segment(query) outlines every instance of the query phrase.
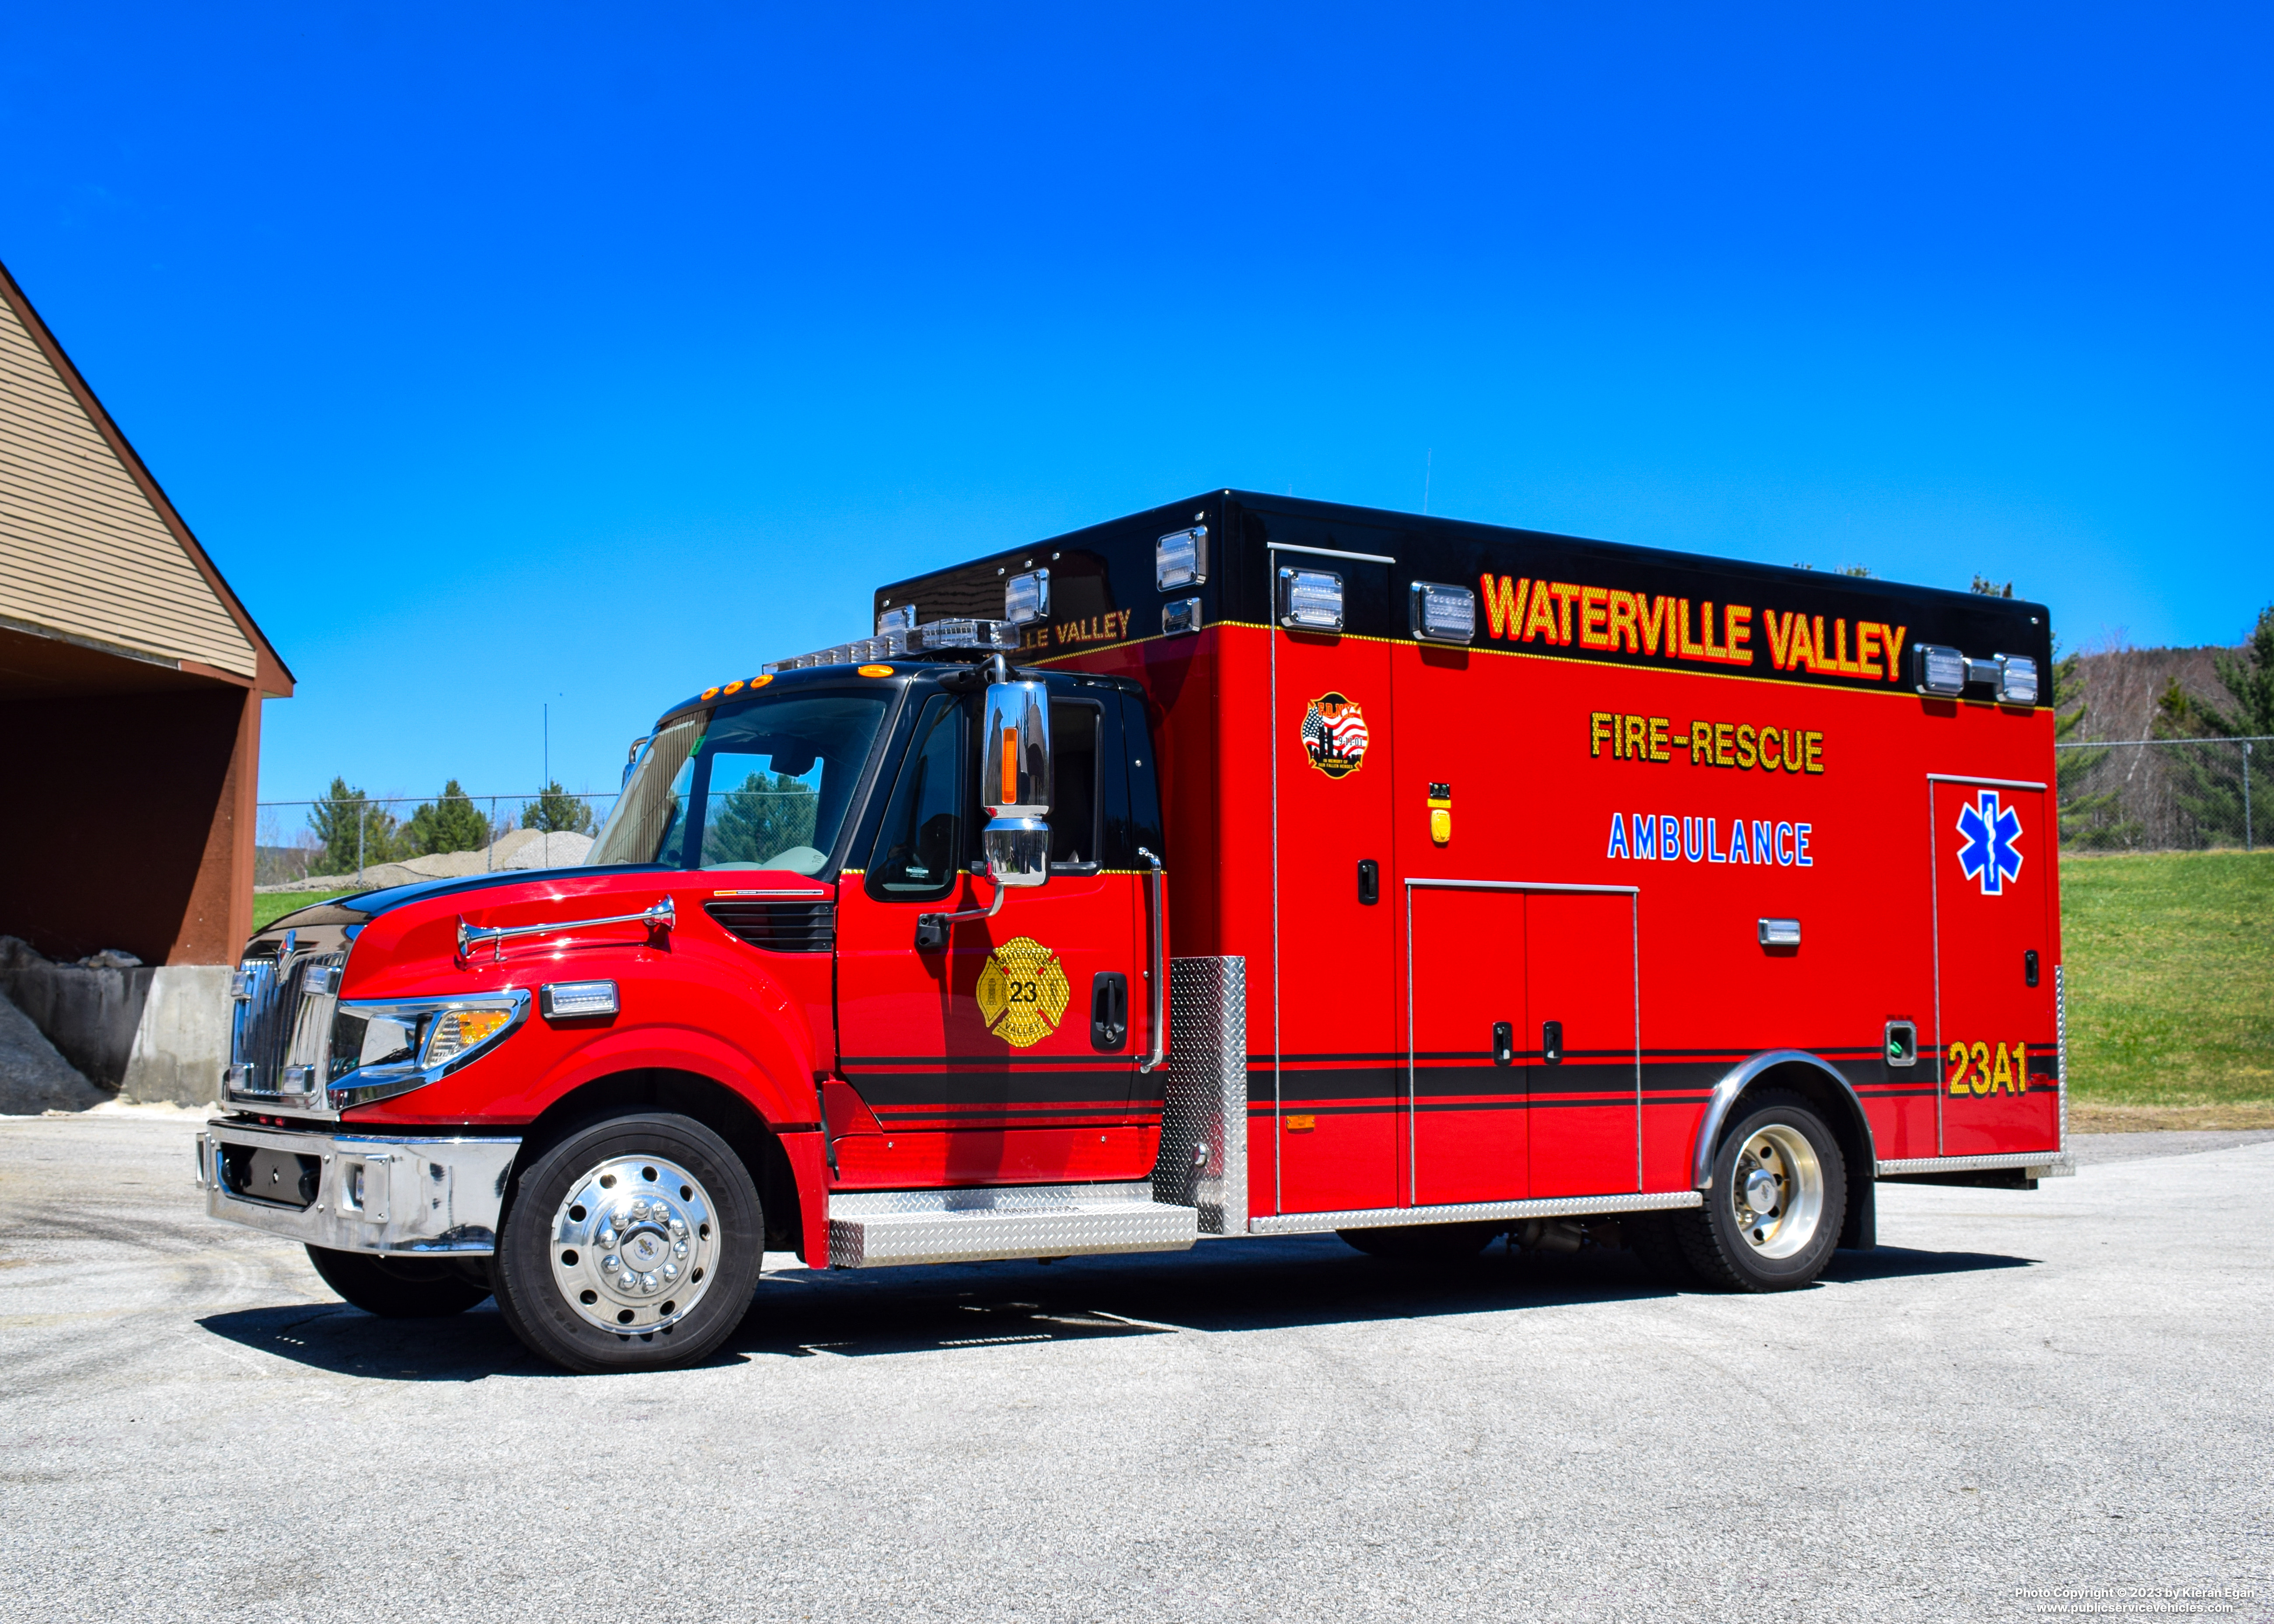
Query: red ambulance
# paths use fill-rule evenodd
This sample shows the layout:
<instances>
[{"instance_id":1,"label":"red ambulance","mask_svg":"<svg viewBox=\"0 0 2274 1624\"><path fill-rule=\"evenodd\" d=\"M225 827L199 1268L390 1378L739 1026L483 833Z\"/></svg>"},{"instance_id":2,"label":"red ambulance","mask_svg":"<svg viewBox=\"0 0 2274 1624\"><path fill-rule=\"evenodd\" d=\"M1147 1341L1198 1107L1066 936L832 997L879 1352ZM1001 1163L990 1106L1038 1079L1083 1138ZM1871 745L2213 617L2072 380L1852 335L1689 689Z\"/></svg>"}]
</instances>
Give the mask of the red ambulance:
<instances>
[{"instance_id":1,"label":"red ambulance","mask_svg":"<svg viewBox=\"0 0 2274 1624\"><path fill-rule=\"evenodd\" d=\"M343 1297L382 1315L450 1314L490 1296L533 1351L578 1371L681 1365L716 1350L749 1308L768 1248L830 1268L1185 1249L1200 1237L1334 1231L1367 1252L1457 1257L1504 1233L1524 1246L1628 1245L1663 1277L1708 1288L1774 1290L1812 1282L1837 1246L1871 1246L1877 1180L2024 1186L2067 1170L2048 615L2040 605L1227 491L882 587L870 636L727 680L667 711L634 750L622 795L584 867L424 883L314 905L258 936L237 975L234 1055L199 1156L212 1215L298 1239Z\"/></svg>"}]
</instances>

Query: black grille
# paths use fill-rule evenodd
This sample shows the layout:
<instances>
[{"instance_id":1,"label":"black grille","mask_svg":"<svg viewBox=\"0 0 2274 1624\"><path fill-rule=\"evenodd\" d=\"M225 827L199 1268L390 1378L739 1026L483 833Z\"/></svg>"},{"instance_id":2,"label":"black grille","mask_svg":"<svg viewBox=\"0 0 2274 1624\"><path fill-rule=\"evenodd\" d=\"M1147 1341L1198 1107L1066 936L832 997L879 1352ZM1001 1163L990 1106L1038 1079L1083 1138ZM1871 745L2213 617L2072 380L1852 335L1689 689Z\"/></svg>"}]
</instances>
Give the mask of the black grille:
<instances>
[{"instance_id":1,"label":"black grille","mask_svg":"<svg viewBox=\"0 0 2274 1624\"><path fill-rule=\"evenodd\" d=\"M827 952L834 947L834 902L776 902L715 900L704 904L706 912L727 930L751 945L768 951L791 952Z\"/></svg>"}]
</instances>

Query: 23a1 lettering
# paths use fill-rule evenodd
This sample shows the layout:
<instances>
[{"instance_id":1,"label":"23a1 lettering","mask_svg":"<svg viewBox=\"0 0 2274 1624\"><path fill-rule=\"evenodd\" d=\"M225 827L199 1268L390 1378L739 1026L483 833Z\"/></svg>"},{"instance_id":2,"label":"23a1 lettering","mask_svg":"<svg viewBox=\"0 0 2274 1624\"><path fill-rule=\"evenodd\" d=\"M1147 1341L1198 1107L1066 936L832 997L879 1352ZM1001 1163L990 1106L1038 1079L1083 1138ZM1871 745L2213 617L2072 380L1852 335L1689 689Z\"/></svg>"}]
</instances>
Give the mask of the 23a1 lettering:
<instances>
[{"instance_id":1,"label":"23a1 lettering","mask_svg":"<svg viewBox=\"0 0 2274 1624\"><path fill-rule=\"evenodd\" d=\"M1980 1041L1954 1041L1947 1047L1948 1089L1952 1096L1979 1095L2007 1093L2025 1094L2029 1091L2027 1048L2022 1043L1992 1045Z\"/></svg>"}]
</instances>

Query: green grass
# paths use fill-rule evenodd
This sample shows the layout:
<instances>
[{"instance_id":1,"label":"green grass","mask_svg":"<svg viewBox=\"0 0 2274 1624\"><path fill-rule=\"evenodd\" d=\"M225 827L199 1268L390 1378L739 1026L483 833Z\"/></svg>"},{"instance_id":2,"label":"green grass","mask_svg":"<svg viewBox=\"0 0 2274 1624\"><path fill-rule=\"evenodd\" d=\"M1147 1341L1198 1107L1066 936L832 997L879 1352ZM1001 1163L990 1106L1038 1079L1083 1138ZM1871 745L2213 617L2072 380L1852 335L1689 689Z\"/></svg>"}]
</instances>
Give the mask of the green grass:
<instances>
[{"instance_id":1,"label":"green grass","mask_svg":"<svg viewBox=\"0 0 2274 1624\"><path fill-rule=\"evenodd\" d=\"M353 893L356 888L349 887L334 891L278 892L255 895L253 898L253 929L258 933L283 915L315 903Z\"/></svg>"},{"instance_id":2,"label":"green grass","mask_svg":"<svg viewBox=\"0 0 2274 1624\"><path fill-rule=\"evenodd\" d=\"M2071 1101L2087 1108L2244 1108L2252 1125L2274 1102L2274 852L2064 858L2060 870Z\"/></svg>"}]
</instances>

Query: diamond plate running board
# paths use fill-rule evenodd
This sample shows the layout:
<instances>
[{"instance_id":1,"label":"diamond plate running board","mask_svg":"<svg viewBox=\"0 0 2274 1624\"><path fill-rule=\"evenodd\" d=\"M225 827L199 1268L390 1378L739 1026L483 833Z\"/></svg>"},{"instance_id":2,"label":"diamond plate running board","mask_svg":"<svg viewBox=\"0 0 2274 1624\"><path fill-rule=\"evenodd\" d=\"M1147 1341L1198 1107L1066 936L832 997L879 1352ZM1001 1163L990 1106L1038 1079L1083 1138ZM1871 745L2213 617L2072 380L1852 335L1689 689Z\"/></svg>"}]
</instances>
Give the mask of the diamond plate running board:
<instances>
[{"instance_id":1,"label":"diamond plate running board","mask_svg":"<svg viewBox=\"0 0 2274 1624\"><path fill-rule=\"evenodd\" d=\"M830 1267L853 1268L1014 1259L1189 1250L1196 1240L1198 1214L1193 1207L1156 1203L1148 1183L836 1194L828 1199Z\"/></svg>"}]
</instances>

